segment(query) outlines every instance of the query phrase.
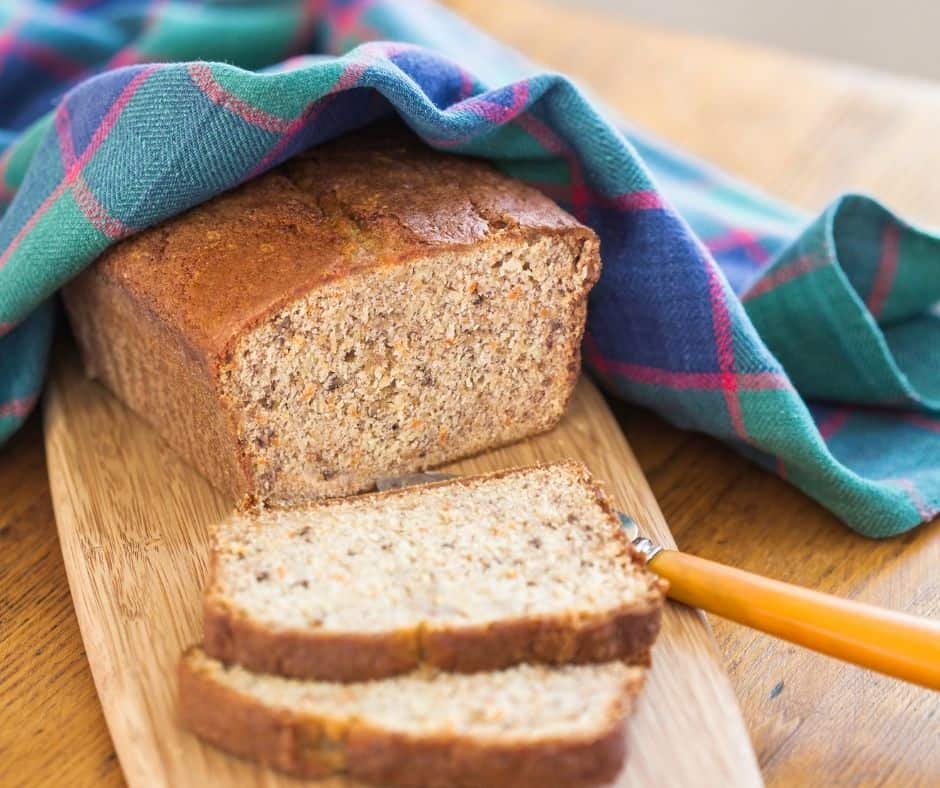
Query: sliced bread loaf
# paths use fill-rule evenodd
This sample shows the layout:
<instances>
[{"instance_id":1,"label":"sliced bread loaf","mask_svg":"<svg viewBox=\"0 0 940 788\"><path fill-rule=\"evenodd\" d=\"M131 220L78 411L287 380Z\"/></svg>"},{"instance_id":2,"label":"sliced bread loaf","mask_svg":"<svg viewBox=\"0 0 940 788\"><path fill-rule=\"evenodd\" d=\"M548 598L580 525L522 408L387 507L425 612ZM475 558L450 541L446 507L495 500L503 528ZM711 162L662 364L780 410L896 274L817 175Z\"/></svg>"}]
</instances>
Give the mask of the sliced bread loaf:
<instances>
[{"instance_id":1,"label":"sliced bread loaf","mask_svg":"<svg viewBox=\"0 0 940 788\"><path fill-rule=\"evenodd\" d=\"M234 516L215 530L205 599L205 650L213 657L261 672L332 681L354 681L381 678L411 671L423 664L454 672L496 670L520 663L586 663L619 660L645 664L660 624L664 584L645 569L642 558L633 550L608 502L583 465L569 462L515 470L321 504L306 509Z\"/></svg>"},{"instance_id":2,"label":"sliced bread loaf","mask_svg":"<svg viewBox=\"0 0 940 788\"><path fill-rule=\"evenodd\" d=\"M378 126L312 149L252 181L115 245L65 288L64 297L87 370L146 420L218 487L240 502L259 501L285 506L371 489L378 477L428 468L549 429L561 417L578 375L588 292L600 273L598 238L537 191L500 173L479 159L435 153L399 127Z\"/></svg>"},{"instance_id":3,"label":"sliced bread loaf","mask_svg":"<svg viewBox=\"0 0 940 788\"><path fill-rule=\"evenodd\" d=\"M608 782L618 773L625 755L624 719L643 680L643 670L616 662L599 665L554 667L522 666L499 672L464 675L424 671L381 681L348 684L302 681L258 674L213 660L196 647L185 654L180 665L180 709L183 723L200 737L232 753L302 778L314 778L337 774L384 785L422 787L569 788Z\"/></svg>"}]
</instances>

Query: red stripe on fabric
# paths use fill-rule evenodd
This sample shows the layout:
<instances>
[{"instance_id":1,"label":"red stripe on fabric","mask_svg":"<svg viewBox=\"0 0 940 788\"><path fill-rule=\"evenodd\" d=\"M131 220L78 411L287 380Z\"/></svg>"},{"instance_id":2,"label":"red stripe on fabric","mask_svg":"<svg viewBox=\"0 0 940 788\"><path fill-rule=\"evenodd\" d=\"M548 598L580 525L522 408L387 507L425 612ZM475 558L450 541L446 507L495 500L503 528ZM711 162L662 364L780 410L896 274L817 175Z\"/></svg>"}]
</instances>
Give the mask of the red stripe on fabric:
<instances>
[{"instance_id":1,"label":"red stripe on fabric","mask_svg":"<svg viewBox=\"0 0 940 788\"><path fill-rule=\"evenodd\" d=\"M81 170L91 159L111 132L125 108L143 83L157 70L157 66L147 66L136 73L105 114L87 146L75 163L74 171L69 173L73 179Z\"/></svg>"},{"instance_id":2,"label":"red stripe on fabric","mask_svg":"<svg viewBox=\"0 0 940 788\"><path fill-rule=\"evenodd\" d=\"M390 41L378 42L374 41L361 45L372 50L377 50L386 57L390 58L405 52L414 51L422 52L422 48L416 45L402 42ZM370 58L374 58L374 55L370 54Z\"/></svg>"},{"instance_id":3,"label":"red stripe on fabric","mask_svg":"<svg viewBox=\"0 0 940 788\"><path fill-rule=\"evenodd\" d=\"M547 138L553 137L547 127L543 126L531 115L516 117L524 108L529 96L528 83L523 81L512 84L512 103L508 106L481 96L474 97L464 102L461 108L493 123L500 124L514 118L520 125L524 122L532 123L532 129L525 129L549 150L554 150L548 147L549 143ZM559 149L552 152L564 152ZM558 143L553 140L554 145Z\"/></svg>"},{"instance_id":4,"label":"red stripe on fabric","mask_svg":"<svg viewBox=\"0 0 940 788\"><path fill-rule=\"evenodd\" d=\"M876 317L880 315L893 285L897 268L900 242L900 228L890 221L885 227L882 236L882 245L881 254L874 282L867 299L867 305L871 313Z\"/></svg>"},{"instance_id":5,"label":"red stripe on fabric","mask_svg":"<svg viewBox=\"0 0 940 788\"><path fill-rule=\"evenodd\" d=\"M765 262L770 256L753 233L742 229L733 229L728 232L705 242L706 247L714 254L729 251L733 249L740 248L744 250L753 262L760 264Z\"/></svg>"},{"instance_id":6,"label":"red stripe on fabric","mask_svg":"<svg viewBox=\"0 0 940 788\"><path fill-rule=\"evenodd\" d=\"M852 411L846 408L842 408L834 411L816 425L821 436L824 440L828 440L844 426L852 414Z\"/></svg>"},{"instance_id":7,"label":"red stripe on fabric","mask_svg":"<svg viewBox=\"0 0 940 788\"><path fill-rule=\"evenodd\" d=\"M565 161L569 171L570 184L568 194L574 216L581 221L587 221L588 206L594 195L586 183L582 166L576 152L558 135L547 125L529 112L516 118L515 122L549 151L561 155ZM525 86L525 100L519 104L518 110L523 109L528 99L528 82L520 83Z\"/></svg>"},{"instance_id":8,"label":"red stripe on fabric","mask_svg":"<svg viewBox=\"0 0 940 788\"><path fill-rule=\"evenodd\" d=\"M652 190L647 190L621 194L614 197L599 196L599 201L623 211L657 210L664 208L664 203L660 195Z\"/></svg>"},{"instance_id":9,"label":"red stripe on fabric","mask_svg":"<svg viewBox=\"0 0 940 788\"><path fill-rule=\"evenodd\" d=\"M356 2L350 2L340 8L333 9L330 16L333 26L331 41L334 50L341 37L348 37L354 34L361 42L377 38L377 32L362 21L362 17L375 0L356 0Z\"/></svg>"},{"instance_id":10,"label":"red stripe on fabric","mask_svg":"<svg viewBox=\"0 0 940 788\"><path fill-rule=\"evenodd\" d=\"M525 104L513 100L513 109L518 116L514 119L514 123L550 153L555 153L563 158L568 169L568 178L570 182L564 185L564 195L571 204L571 211L579 221L586 221L588 203L591 198L591 193L584 181L584 175L577 154L547 125L530 113L518 114ZM528 101L528 83L519 83L526 85L525 97ZM502 122L503 118L498 118L495 122Z\"/></svg>"},{"instance_id":11,"label":"red stripe on fabric","mask_svg":"<svg viewBox=\"0 0 940 788\"><path fill-rule=\"evenodd\" d=\"M791 262L779 267L758 281L742 295L742 300L747 301L765 294L785 283L823 267L824 262L820 257L802 256Z\"/></svg>"},{"instance_id":12,"label":"red stripe on fabric","mask_svg":"<svg viewBox=\"0 0 940 788\"><path fill-rule=\"evenodd\" d=\"M334 99L334 95L328 94L319 100L304 113L293 121L283 135L272 148L246 176L244 180L250 180L265 171L272 164L288 145L298 131L303 127L306 122L317 114Z\"/></svg>"},{"instance_id":13,"label":"red stripe on fabric","mask_svg":"<svg viewBox=\"0 0 940 788\"><path fill-rule=\"evenodd\" d=\"M74 144L71 133L70 115L67 104L63 102L58 109L54 117L54 124L57 134L63 167L66 171L70 170L75 164L76 156L74 149Z\"/></svg>"},{"instance_id":14,"label":"red stripe on fabric","mask_svg":"<svg viewBox=\"0 0 940 788\"><path fill-rule=\"evenodd\" d=\"M131 229L120 220L110 215L97 199L80 172L71 185L72 192L78 206L92 225L108 238L115 239L130 233ZM76 157L71 131L69 111L67 105L63 103L54 118L64 168L69 171L75 165Z\"/></svg>"},{"instance_id":15,"label":"red stripe on fabric","mask_svg":"<svg viewBox=\"0 0 940 788\"><path fill-rule=\"evenodd\" d=\"M740 438L747 441L748 437L738 394L738 383L735 371L736 363L730 315L728 313L723 286L716 268L713 264L707 264L709 296L711 304L713 332L720 371L721 390L723 393L730 420L735 431ZM707 252L702 246L701 252Z\"/></svg>"},{"instance_id":16,"label":"red stripe on fabric","mask_svg":"<svg viewBox=\"0 0 940 788\"><path fill-rule=\"evenodd\" d=\"M38 398L38 393L4 403L0 403L0 417L25 417L31 410Z\"/></svg>"},{"instance_id":17,"label":"red stripe on fabric","mask_svg":"<svg viewBox=\"0 0 940 788\"><path fill-rule=\"evenodd\" d=\"M0 337L1 337L13 329L17 324L12 322L0 322Z\"/></svg>"},{"instance_id":18,"label":"red stripe on fabric","mask_svg":"<svg viewBox=\"0 0 940 788\"><path fill-rule=\"evenodd\" d=\"M141 85L157 70L158 66L148 66L140 70L125 87L111 106L92 136L90 142L67 175L67 179L74 179L97 151L103 143L117 122L121 114Z\"/></svg>"},{"instance_id":19,"label":"red stripe on fabric","mask_svg":"<svg viewBox=\"0 0 940 788\"><path fill-rule=\"evenodd\" d=\"M337 94L353 87L371 63L367 60L366 62L355 62L346 67L327 93L287 125L282 136L269 152L262 159L246 176L244 180L249 180L266 170L277 158L289 144L296 134L334 100Z\"/></svg>"},{"instance_id":20,"label":"red stripe on fabric","mask_svg":"<svg viewBox=\"0 0 940 788\"><path fill-rule=\"evenodd\" d=\"M940 511L940 509L930 506L921 494L912 480L905 478L892 478L883 480L894 484L903 490L911 501L923 521L927 521L933 519Z\"/></svg>"},{"instance_id":21,"label":"red stripe on fabric","mask_svg":"<svg viewBox=\"0 0 940 788\"><path fill-rule=\"evenodd\" d=\"M15 189L9 186L5 180L12 154L13 148L11 145L0 157L0 199L7 201L12 200L15 193Z\"/></svg>"},{"instance_id":22,"label":"red stripe on fabric","mask_svg":"<svg viewBox=\"0 0 940 788\"><path fill-rule=\"evenodd\" d=\"M571 157L571 153L568 147L560 137L549 127L533 115L529 113L516 118L516 122L548 152L563 156L567 159Z\"/></svg>"},{"instance_id":23,"label":"red stripe on fabric","mask_svg":"<svg viewBox=\"0 0 940 788\"><path fill-rule=\"evenodd\" d=\"M97 1L95 0L60 0L60 8L66 9L72 11L81 10Z\"/></svg>"},{"instance_id":24,"label":"red stripe on fabric","mask_svg":"<svg viewBox=\"0 0 940 788\"><path fill-rule=\"evenodd\" d=\"M14 49L17 42L17 35L18 31L22 26L25 20L22 18L10 20L7 25L6 29L0 34L0 66L2 66L2 62ZM1 74L3 69L0 69Z\"/></svg>"},{"instance_id":25,"label":"red stripe on fabric","mask_svg":"<svg viewBox=\"0 0 940 788\"><path fill-rule=\"evenodd\" d=\"M584 179L584 171L577 153L551 128L532 114L521 114L515 122L548 150L559 152L568 167L568 176L571 182L569 186L569 197L571 201L571 211L579 221L586 222L588 206L593 196ZM528 102L529 92L528 83L522 83L526 87L525 97ZM519 111L525 106L524 102L519 108Z\"/></svg>"},{"instance_id":26,"label":"red stripe on fabric","mask_svg":"<svg viewBox=\"0 0 940 788\"><path fill-rule=\"evenodd\" d=\"M79 175L72 184L72 192L77 204L91 224L100 232L110 239L120 238L131 233L133 229L119 219L109 214L97 199L82 175Z\"/></svg>"},{"instance_id":27,"label":"red stripe on fabric","mask_svg":"<svg viewBox=\"0 0 940 788\"><path fill-rule=\"evenodd\" d=\"M940 420L934 419L918 414L906 414L903 419L912 425L913 425L926 430L940 433Z\"/></svg>"},{"instance_id":28,"label":"red stripe on fabric","mask_svg":"<svg viewBox=\"0 0 940 788\"><path fill-rule=\"evenodd\" d=\"M326 95L309 108L307 112L297 118L291 123L277 142L252 170L245 176L244 181L250 180L268 169L288 145L295 135L303 126L306 120L317 113L308 111L317 106L317 112L335 98L331 95Z\"/></svg>"},{"instance_id":29,"label":"red stripe on fabric","mask_svg":"<svg viewBox=\"0 0 940 788\"><path fill-rule=\"evenodd\" d=\"M591 193L586 184L580 162L575 152L547 125L530 113L524 113L515 118L515 122L548 151L560 155L568 167L570 183L566 187L574 215L581 221L586 220L587 208ZM518 83L525 86L524 101L520 102L514 100L513 110L517 114L523 109L528 98L528 83Z\"/></svg>"},{"instance_id":30,"label":"red stripe on fabric","mask_svg":"<svg viewBox=\"0 0 940 788\"><path fill-rule=\"evenodd\" d=\"M626 193L612 197L601 194L593 190L589 190L587 196L588 201L592 204L602 205L626 212L635 212L649 210L658 210L665 207L665 203L657 193L651 190ZM544 181L527 180L527 183L555 200L566 200L569 196L569 186L565 184L552 183Z\"/></svg>"},{"instance_id":31,"label":"red stripe on fabric","mask_svg":"<svg viewBox=\"0 0 940 788\"><path fill-rule=\"evenodd\" d=\"M613 372L643 384L664 386L676 389L715 390L722 389L725 384L724 373L706 372L678 372L602 359L595 362L601 371ZM746 391L769 390L782 390L788 386L785 378L775 373L737 373L738 387Z\"/></svg>"},{"instance_id":32,"label":"red stripe on fabric","mask_svg":"<svg viewBox=\"0 0 940 788\"><path fill-rule=\"evenodd\" d=\"M523 81L513 85L513 102L510 108L481 96L462 101L447 111L469 111L491 122L501 123L511 119L549 152L562 156L568 168L570 183L565 185L562 197L569 200L575 217L582 221L587 220L587 210L590 203L610 204L622 210L632 210L662 207L661 200L652 192L638 192L609 198L598 195L588 187L577 153L548 126L532 114L522 112L529 99L529 82ZM441 140L429 139L428 141L442 148L453 147L460 144L465 140ZM547 194L554 185L544 184L533 184Z\"/></svg>"},{"instance_id":33,"label":"red stripe on fabric","mask_svg":"<svg viewBox=\"0 0 940 788\"><path fill-rule=\"evenodd\" d=\"M331 17L335 25L341 29L347 29L355 25L367 8L373 4L374 0L356 0L353 2L348 2L340 7L333 9Z\"/></svg>"},{"instance_id":34,"label":"red stripe on fabric","mask_svg":"<svg viewBox=\"0 0 940 788\"><path fill-rule=\"evenodd\" d=\"M266 131L274 133L283 133L290 127L291 121L271 114L255 106L227 91L217 82L209 66L201 63L195 63L188 66L189 75L194 83L211 101L238 116L247 122Z\"/></svg>"},{"instance_id":35,"label":"red stripe on fabric","mask_svg":"<svg viewBox=\"0 0 940 788\"><path fill-rule=\"evenodd\" d=\"M714 372L691 372L671 371L653 367L633 364L605 358L601 354L590 334L585 334L584 341L592 362L604 375L612 373L642 384L663 386L675 389L718 390L723 387L723 374ZM779 390L788 388L788 381L783 375L773 372L761 372L759 373L737 373L738 387L742 390L752 391L763 390Z\"/></svg>"},{"instance_id":36,"label":"red stripe on fabric","mask_svg":"<svg viewBox=\"0 0 940 788\"><path fill-rule=\"evenodd\" d=\"M22 39L13 41L5 47L7 55L13 54L40 66L49 73L61 79L68 79L81 73L89 67L85 64L71 59L51 47L31 41Z\"/></svg>"},{"instance_id":37,"label":"red stripe on fabric","mask_svg":"<svg viewBox=\"0 0 940 788\"><path fill-rule=\"evenodd\" d=\"M138 89L157 68L156 66L149 66L137 73L125 87L111 106L96 129L87 147L67 172L56 188L30 217L0 256L0 269L4 266L18 246L43 215L81 174L81 170L98 150L116 123L120 115Z\"/></svg>"},{"instance_id":38,"label":"red stripe on fabric","mask_svg":"<svg viewBox=\"0 0 940 788\"><path fill-rule=\"evenodd\" d=\"M463 101L470 97L473 93L475 85L474 77L467 71L463 69L460 69L461 85L459 96L459 101Z\"/></svg>"},{"instance_id":39,"label":"red stripe on fabric","mask_svg":"<svg viewBox=\"0 0 940 788\"><path fill-rule=\"evenodd\" d=\"M130 45L120 50L107 62L106 69L116 68L135 64L145 59L142 53L137 50L134 46Z\"/></svg>"},{"instance_id":40,"label":"red stripe on fabric","mask_svg":"<svg viewBox=\"0 0 940 788\"><path fill-rule=\"evenodd\" d=\"M788 480L788 473L785 462L781 457L777 457L775 463L775 469L777 474L784 480Z\"/></svg>"},{"instance_id":41,"label":"red stripe on fabric","mask_svg":"<svg viewBox=\"0 0 940 788\"><path fill-rule=\"evenodd\" d=\"M513 115L521 113L525 108L530 96L528 81L521 81L514 84L512 88L512 93L513 101L510 110ZM533 116L528 116L533 120L542 125L540 121Z\"/></svg>"},{"instance_id":42,"label":"red stripe on fabric","mask_svg":"<svg viewBox=\"0 0 940 788\"><path fill-rule=\"evenodd\" d=\"M355 62L345 68L338 79L331 88L327 95L347 90L355 86L355 85L369 66L369 62Z\"/></svg>"}]
</instances>

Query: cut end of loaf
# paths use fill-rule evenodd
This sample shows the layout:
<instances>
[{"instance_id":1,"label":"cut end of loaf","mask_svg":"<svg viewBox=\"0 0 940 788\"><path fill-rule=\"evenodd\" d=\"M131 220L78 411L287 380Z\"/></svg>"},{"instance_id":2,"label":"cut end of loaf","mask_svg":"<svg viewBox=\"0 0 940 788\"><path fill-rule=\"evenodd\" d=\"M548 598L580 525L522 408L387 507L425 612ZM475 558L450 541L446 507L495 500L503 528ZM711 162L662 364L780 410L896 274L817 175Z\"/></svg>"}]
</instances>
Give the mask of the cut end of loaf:
<instances>
[{"instance_id":1,"label":"cut end of loaf","mask_svg":"<svg viewBox=\"0 0 940 788\"><path fill-rule=\"evenodd\" d=\"M446 251L406 263L364 270L336 283L321 286L284 308L240 339L222 385L239 418L238 432L250 485L258 499L274 505L294 505L320 497L344 495L371 489L378 477L424 469L545 430L559 421L580 368L579 346L585 318L586 294L598 274L596 240L582 232L566 233L495 233L492 241L457 251Z\"/></svg>"},{"instance_id":2,"label":"cut end of loaf","mask_svg":"<svg viewBox=\"0 0 940 788\"><path fill-rule=\"evenodd\" d=\"M240 502L289 506L370 489L377 478L426 468L548 429L559 419L576 380L588 292L600 273L598 237L533 188L507 177L478 159L435 152L399 127L379 126L311 149L258 178L119 243L65 289L65 300L87 366L215 484Z\"/></svg>"},{"instance_id":3,"label":"cut end of loaf","mask_svg":"<svg viewBox=\"0 0 940 788\"><path fill-rule=\"evenodd\" d=\"M493 670L525 662L552 664L602 662L617 659L645 665L659 627L663 597L662 582L646 570L597 485L581 463L564 462L320 504L306 509L234 516L215 530L205 608L205 646L211 655L261 671L308 678L351 681L396 675L424 664L460 672Z\"/></svg>"},{"instance_id":4,"label":"cut end of loaf","mask_svg":"<svg viewBox=\"0 0 940 788\"><path fill-rule=\"evenodd\" d=\"M618 663L550 668L526 665L495 673L456 675L423 671L389 680L351 684L300 681L254 673L213 660L196 647L185 654L180 665L180 705L183 724L214 745L300 777L318 777L341 773L370 782L416 787L446 785L459 786L498 785L514 788L596 785L614 778L625 756L624 719L643 680L643 670Z\"/></svg>"}]
</instances>

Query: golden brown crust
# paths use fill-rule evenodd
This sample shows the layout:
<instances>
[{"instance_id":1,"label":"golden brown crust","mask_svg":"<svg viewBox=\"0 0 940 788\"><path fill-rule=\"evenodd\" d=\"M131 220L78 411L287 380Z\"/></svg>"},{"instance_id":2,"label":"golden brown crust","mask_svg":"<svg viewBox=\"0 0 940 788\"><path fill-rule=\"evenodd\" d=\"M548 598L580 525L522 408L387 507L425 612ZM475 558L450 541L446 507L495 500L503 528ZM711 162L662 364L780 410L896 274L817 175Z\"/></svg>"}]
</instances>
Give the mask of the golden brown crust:
<instances>
[{"instance_id":1,"label":"golden brown crust","mask_svg":"<svg viewBox=\"0 0 940 788\"><path fill-rule=\"evenodd\" d=\"M566 380L557 382L569 398L580 368L580 340L586 313L586 295L599 275L598 238L537 191L498 173L482 161L436 153L401 131L380 126L321 146L238 188L115 245L62 291L87 368L160 432L166 440L239 505L247 505L258 492L248 446L239 444L237 407L222 397L220 381L238 339L286 304L329 282L352 288L361 272L509 239L522 244L534 236L552 235L581 253L579 265L587 270L582 297L571 314L558 316L570 330L564 351L568 360ZM311 497L341 496L367 490L374 479L349 473L313 491ZM516 434L494 436L493 446L554 426L562 412L545 412L543 419ZM426 456L422 468L476 452L478 446Z\"/></svg>"},{"instance_id":2,"label":"golden brown crust","mask_svg":"<svg viewBox=\"0 0 940 788\"><path fill-rule=\"evenodd\" d=\"M256 672L277 674L295 678L347 682L386 678L426 665L450 672L470 673L497 670L523 663L560 664L584 664L618 660L637 665L649 665L649 653L660 628L666 582L644 569L644 559L628 542L607 496L581 462L565 462L503 470L479 476L452 479L425 486L419 490L450 485L471 486L541 468L556 468L573 474L593 492L611 523L614 538L622 541L638 569L646 574L649 592L645 599L616 610L603 610L589 616L534 616L502 620L487 625L419 627L383 633L331 633L312 630L278 630L253 620L228 604L217 587L218 543L213 534L208 581L204 598L204 647L207 654L226 663L235 663ZM416 488L403 488L362 497L374 501L416 493ZM331 505L325 502L308 508Z\"/></svg>"},{"instance_id":3,"label":"golden brown crust","mask_svg":"<svg viewBox=\"0 0 940 788\"><path fill-rule=\"evenodd\" d=\"M204 608L204 646L207 654L222 661L236 663L252 671L305 679L346 682L380 679L408 672L425 665L450 672L469 673L498 670L521 664L585 664L618 660L637 665L649 665L649 653L661 625L661 602L651 602L581 619L533 617L495 622L485 626L435 629L416 628L389 633L349 633L341 634L272 630L228 609L216 599L208 599Z\"/></svg>"},{"instance_id":4,"label":"golden brown crust","mask_svg":"<svg viewBox=\"0 0 940 788\"><path fill-rule=\"evenodd\" d=\"M468 742L442 737L422 741L399 735L365 729L352 731L346 745L350 776L367 782L412 788L478 788L482 786L506 788L568 788L607 784L618 774L626 757L625 723L621 721L601 737L588 741L556 742L526 746Z\"/></svg>"},{"instance_id":5,"label":"golden brown crust","mask_svg":"<svg viewBox=\"0 0 940 788\"><path fill-rule=\"evenodd\" d=\"M606 729L587 739L557 739L528 743L475 740L454 734L417 737L372 727L361 722L340 722L287 709L269 707L216 681L192 666L185 653L179 665L179 707L182 724L212 745L299 778L320 778L333 774L345 774L357 780L405 788L476 788L481 785L505 788L567 788L604 784L613 779L621 769L626 753L624 712L613 716ZM640 689L642 679L632 679L623 687L623 712Z\"/></svg>"},{"instance_id":6,"label":"golden brown crust","mask_svg":"<svg viewBox=\"0 0 940 788\"><path fill-rule=\"evenodd\" d=\"M206 375L201 362L174 327L165 323L117 282L103 275L99 266L90 266L63 290L65 306L88 374L102 381L111 391L118 392L127 405L155 428L174 449L192 462L219 488L236 500L242 500L249 492L249 475L237 437L237 428L232 410L221 394L216 380Z\"/></svg>"},{"instance_id":7,"label":"golden brown crust","mask_svg":"<svg viewBox=\"0 0 940 788\"><path fill-rule=\"evenodd\" d=\"M363 633L334 636L296 631L275 632L231 611L217 600L210 598L204 604L204 647L208 655L227 663L235 663L255 672L276 674L288 677L348 682L396 675L413 671L421 662L418 640L414 631L403 631L399 633Z\"/></svg>"},{"instance_id":8,"label":"golden brown crust","mask_svg":"<svg viewBox=\"0 0 940 788\"><path fill-rule=\"evenodd\" d=\"M236 338L284 305L323 283L349 278L358 271L403 263L439 251L474 246L498 236L559 233L587 240L595 236L533 188L500 174L480 160L439 154L397 128L380 125L310 150L266 174L110 248L96 264L101 277L119 283L133 299L179 331L190 350L212 370L226 357Z\"/></svg>"}]
</instances>

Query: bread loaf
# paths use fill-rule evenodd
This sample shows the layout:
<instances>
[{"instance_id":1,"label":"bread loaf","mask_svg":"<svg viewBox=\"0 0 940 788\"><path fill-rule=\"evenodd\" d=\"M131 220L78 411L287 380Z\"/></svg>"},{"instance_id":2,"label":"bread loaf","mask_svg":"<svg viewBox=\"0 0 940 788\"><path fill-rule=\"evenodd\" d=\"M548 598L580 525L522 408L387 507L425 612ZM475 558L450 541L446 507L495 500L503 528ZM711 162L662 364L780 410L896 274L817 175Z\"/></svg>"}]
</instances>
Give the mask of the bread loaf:
<instances>
[{"instance_id":1,"label":"bread loaf","mask_svg":"<svg viewBox=\"0 0 940 788\"><path fill-rule=\"evenodd\" d=\"M338 774L380 785L413 788L571 788L608 783L620 771L625 755L625 717L643 679L643 669L616 663L560 667L522 666L499 672L464 675L424 671L391 679L353 684L304 681L257 674L210 659L200 649L191 649L181 660L179 672L180 713L183 724L205 740L228 751L301 778L315 778Z\"/></svg>"},{"instance_id":2,"label":"bread loaf","mask_svg":"<svg viewBox=\"0 0 940 788\"><path fill-rule=\"evenodd\" d=\"M515 470L318 504L305 509L232 516L214 531L205 601L204 647L211 656L261 672L334 681L356 681L386 677L428 665L448 671L466 672L495 670L521 663L584 663L617 660L646 664L660 623L664 583L646 570L599 487L581 463L568 462Z\"/></svg>"},{"instance_id":3,"label":"bread loaf","mask_svg":"<svg viewBox=\"0 0 940 788\"><path fill-rule=\"evenodd\" d=\"M541 194L500 174L481 161L434 152L399 131L381 127L325 144L234 190L115 245L64 289L65 302L87 368L220 488L242 503L262 501L285 506L369 489L377 477L422 469L547 429L560 418L578 373L587 294L599 274L598 239Z\"/></svg>"}]
</instances>

